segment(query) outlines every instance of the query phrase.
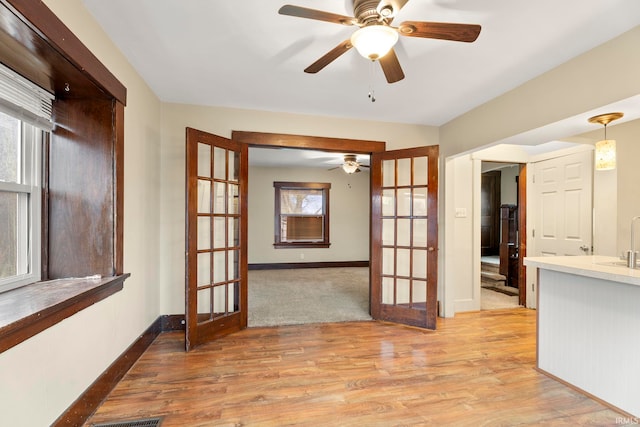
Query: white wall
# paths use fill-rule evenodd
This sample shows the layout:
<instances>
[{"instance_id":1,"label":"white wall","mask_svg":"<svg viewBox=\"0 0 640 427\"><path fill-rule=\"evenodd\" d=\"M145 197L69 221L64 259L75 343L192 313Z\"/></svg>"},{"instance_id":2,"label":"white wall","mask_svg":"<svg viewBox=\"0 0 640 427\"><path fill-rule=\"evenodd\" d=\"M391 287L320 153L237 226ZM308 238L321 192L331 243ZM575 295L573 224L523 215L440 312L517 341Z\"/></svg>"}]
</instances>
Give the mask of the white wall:
<instances>
[{"instance_id":1,"label":"white wall","mask_svg":"<svg viewBox=\"0 0 640 427\"><path fill-rule=\"evenodd\" d=\"M44 1L61 19L128 89L125 118L124 270L132 275L124 284L124 290L84 310L24 342L0 354L0 395L2 399L0 414L0 426L43 426L51 424L159 315L159 274L157 266L159 257L160 161L160 103L84 8L81 0L48 0Z\"/></svg>"},{"instance_id":2,"label":"white wall","mask_svg":"<svg viewBox=\"0 0 640 427\"><path fill-rule=\"evenodd\" d=\"M324 262L333 261L368 261L369 257L370 188L369 183L370 175L367 171L348 175L340 169L329 171L322 168L288 168L250 167L248 192L249 204L248 263ZM330 240L331 244L330 248L274 249L274 181L309 182L317 182L332 183L329 191L330 223Z\"/></svg>"}]
</instances>

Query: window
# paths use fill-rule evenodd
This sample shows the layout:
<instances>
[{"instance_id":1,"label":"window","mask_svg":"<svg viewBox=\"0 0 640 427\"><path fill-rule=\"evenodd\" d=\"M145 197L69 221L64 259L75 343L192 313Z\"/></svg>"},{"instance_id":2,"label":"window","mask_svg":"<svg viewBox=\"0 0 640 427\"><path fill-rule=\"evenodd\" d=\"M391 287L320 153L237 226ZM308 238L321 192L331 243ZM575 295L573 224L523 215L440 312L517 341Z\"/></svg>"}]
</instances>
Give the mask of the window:
<instances>
[{"instance_id":1,"label":"window","mask_svg":"<svg viewBox=\"0 0 640 427\"><path fill-rule=\"evenodd\" d=\"M10 115L0 112L0 292L14 288L40 280L41 182L41 152L43 131Z\"/></svg>"},{"instance_id":2,"label":"window","mask_svg":"<svg viewBox=\"0 0 640 427\"><path fill-rule=\"evenodd\" d=\"M275 192L275 240L274 247L279 248L304 247L321 247L325 248L330 246L329 237L329 195L330 183L274 182Z\"/></svg>"}]
</instances>

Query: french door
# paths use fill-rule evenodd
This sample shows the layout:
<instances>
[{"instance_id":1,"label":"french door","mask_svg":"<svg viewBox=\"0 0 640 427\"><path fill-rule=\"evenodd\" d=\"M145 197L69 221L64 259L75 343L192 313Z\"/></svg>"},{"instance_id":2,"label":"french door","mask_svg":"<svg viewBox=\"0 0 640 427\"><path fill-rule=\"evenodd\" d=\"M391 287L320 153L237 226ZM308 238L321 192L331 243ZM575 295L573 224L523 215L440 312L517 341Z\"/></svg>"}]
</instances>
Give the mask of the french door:
<instances>
[{"instance_id":1,"label":"french door","mask_svg":"<svg viewBox=\"0 0 640 427\"><path fill-rule=\"evenodd\" d=\"M247 166L248 152L247 145L187 127L186 134L186 267L185 289L186 337L185 344L187 351L200 344L245 328L247 324L247 187L248 170Z\"/></svg>"},{"instance_id":2,"label":"french door","mask_svg":"<svg viewBox=\"0 0 640 427\"><path fill-rule=\"evenodd\" d=\"M435 330L437 313L437 213L438 169L438 145L408 149L373 153L371 168L372 177L371 304L372 315L375 319L396 322Z\"/></svg>"}]
</instances>

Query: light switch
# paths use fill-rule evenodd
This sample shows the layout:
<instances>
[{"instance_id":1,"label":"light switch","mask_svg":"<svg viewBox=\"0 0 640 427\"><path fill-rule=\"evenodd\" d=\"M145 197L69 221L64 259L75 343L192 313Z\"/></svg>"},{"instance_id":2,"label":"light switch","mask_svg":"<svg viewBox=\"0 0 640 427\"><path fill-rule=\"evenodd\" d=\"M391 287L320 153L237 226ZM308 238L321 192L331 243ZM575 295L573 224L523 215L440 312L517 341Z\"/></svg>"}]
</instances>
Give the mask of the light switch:
<instances>
[{"instance_id":1,"label":"light switch","mask_svg":"<svg viewBox=\"0 0 640 427\"><path fill-rule=\"evenodd\" d=\"M455 211L455 217L458 218L466 218L467 216L467 212L466 208L456 208Z\"/></svg>"}]
</instances>

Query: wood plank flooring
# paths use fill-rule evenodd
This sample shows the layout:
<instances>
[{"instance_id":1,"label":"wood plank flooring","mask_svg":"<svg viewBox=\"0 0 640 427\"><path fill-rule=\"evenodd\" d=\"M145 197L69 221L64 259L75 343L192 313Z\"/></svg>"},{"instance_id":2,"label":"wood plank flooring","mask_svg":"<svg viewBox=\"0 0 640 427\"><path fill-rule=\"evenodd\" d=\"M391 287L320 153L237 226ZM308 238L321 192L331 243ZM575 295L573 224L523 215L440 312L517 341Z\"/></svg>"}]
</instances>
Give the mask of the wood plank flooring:
<instances>
[{"instance_id":1,"label":"wood plank flooring","mask_svg":"<svg viewBox=\"0 0 640 427\"><path fill-rule=\"evenodd\" d=\"M438 319L438 331L430 331L378 322L335 323L248 329L202 346L189 354L183 351L183 333L162 333L117 386L87 424L121 421L164 415L163 426L284 426L289 425L338 426L432 426L595 425L622 425L621 415L535 370L535 311L520 308L460 314L450 319Z\"/></svg>"}]
</instances>

